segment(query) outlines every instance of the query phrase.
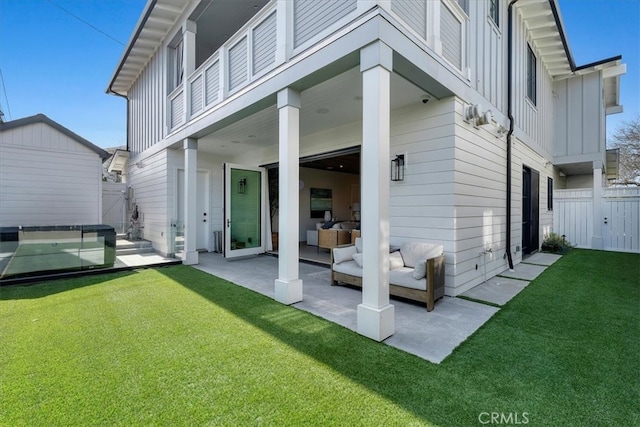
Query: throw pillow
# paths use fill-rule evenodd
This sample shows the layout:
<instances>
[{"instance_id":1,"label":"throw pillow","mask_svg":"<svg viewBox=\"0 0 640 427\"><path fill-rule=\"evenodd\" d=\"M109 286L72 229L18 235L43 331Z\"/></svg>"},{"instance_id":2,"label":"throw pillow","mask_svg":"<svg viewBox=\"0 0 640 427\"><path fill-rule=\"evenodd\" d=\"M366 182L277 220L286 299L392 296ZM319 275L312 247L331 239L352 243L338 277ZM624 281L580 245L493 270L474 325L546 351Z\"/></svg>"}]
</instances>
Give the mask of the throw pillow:
<instances>
[{"instance_id":1,"label":"throw pillow","mask_svg":"<svg viewBox=\"0 0 640 427\"><path fill-rule=\"evenodd\" d=\"M400 253L401 252L394 252L389 254L389 270L400 268L404 266L404 262Z\"/></svg>"},{"instance_id":2,"label":"throw pillow","mask_svg":"<svg viewBox=\"0 0 640 427\"><path fill-rule=\"evenodd\" d=\"M356 250L358 253L362 253L362 248L363 248L362 244L362 240L361 237L357 237L355 240L355 246Z\"/></svg>"},{"instance_id":3,"label":"throw pillow","mask_svg":"<svg viewBox=\"0 0 640 427\"><path fill-rule=\"evenodd\" d=\"M427 260L418 262L414 268L413 274L413 278L417 280L419 280L425 277L426 273L426 261Z\"/></svg>"},{"instance_id":4,"label":"throw pillow","mask_svg":"<svg viewBox=\"0 0 640 427\"><path fill-rule=\"evenodd\" d=\"M325 223L324 223L321 228L324 229L329 229L333 227L334 223L335 222L329 221Z\"/></svg>"},{"instance_id":5,"label":"throw pillow","mask_svg":"<svg viewBox=\"0 0 640 427\"><path fill-rule=\"evenodd\" d=\"M363 265L363 254L361 253L354 253L353 256L353 260L357 263L359 267L362 267Z\"/></svg>"},{"instance_id":6,"label":"throw pillow","mask_svg":"<svg viewBox=\"0 0 640 427\"><path fill-rule=\"evenodd\" d=\"M355 246L348 246L341 248L333 248L333 253L334 263L338 264L345 261L352 260L353 256L356 252Z\"/></svg>"}]
</instances>

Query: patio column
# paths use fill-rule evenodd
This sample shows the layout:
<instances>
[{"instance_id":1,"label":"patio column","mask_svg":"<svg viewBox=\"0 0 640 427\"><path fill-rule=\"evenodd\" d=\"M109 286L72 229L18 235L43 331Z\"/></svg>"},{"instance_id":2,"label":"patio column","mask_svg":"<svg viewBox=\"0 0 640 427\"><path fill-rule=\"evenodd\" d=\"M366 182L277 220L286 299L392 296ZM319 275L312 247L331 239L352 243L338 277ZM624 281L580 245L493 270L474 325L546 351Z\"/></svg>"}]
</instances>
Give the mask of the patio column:
<instances>
[{"instance_id":1,"label":"patio column","mask_svg":"<svg viewBox=\"0 0 640 427\"><path fill-rule=\"evenodd\" d=\"M199 260L196 248L197 212L197 206L196 202L197 194L197 140L193 138L186 138L183 143L184 153L184 218L185 223L184 234L184 247L183 264L188 265L198 264Z\"/></svg>"},{"instance_id":2,"label":"patio column","mask_svg":"<svg viewBox=\"0 0 640 427\"><path fill-rule=\"evenodd\" d=\"M191 92L189 86L188 77L195 71L196 59L196 35L197 25L194 21L188 20L182 25L183 47L183 75L182 82L184 93L183 99L184 103L183 113L184 115L184 123L187 123L191 115Z\"/></svg>"},{"instance_id":3,"label":"patio column","mask_svg":"<svg viewBox=\"0 0 640 427\"><path fill-rule=\"evenodd\" d=\"M275 300L285 304L292 304L303 300L303 283L299 276L299 132L299 111L301 104L299 92L288 88L278 92L279 126L279 238L278 278L275 282Z\"/></svg>"},{"instance_id":4,"label":"patio column","mask_svg":"<svg viewBox=\"0 0 640 427\"><path fill-rule=\"evenodd\" d=\"M591 246L592 249L604 249L604 239L602 235L603 220L602 211L602 191L603 193L602 184L603 186L602 179L603 165L602 161L594 161L593 164L593 232Z\"/></svg>"},{"instance_id":5,"label":"patio column","mask_svg":"<svg viewBox=\"0 0 640 427\"><path fill-rule=\"evenodd\" d=\"M389 216L390 142L390 74L392 70L392 49L382 42L376 42L360 50L360 64L363 80L363 127L361 189L361 225L363 244L363 299L357 310L357 332L380 342L394 333L394 306L389 304Z\"/></svg>"}]
</instances>

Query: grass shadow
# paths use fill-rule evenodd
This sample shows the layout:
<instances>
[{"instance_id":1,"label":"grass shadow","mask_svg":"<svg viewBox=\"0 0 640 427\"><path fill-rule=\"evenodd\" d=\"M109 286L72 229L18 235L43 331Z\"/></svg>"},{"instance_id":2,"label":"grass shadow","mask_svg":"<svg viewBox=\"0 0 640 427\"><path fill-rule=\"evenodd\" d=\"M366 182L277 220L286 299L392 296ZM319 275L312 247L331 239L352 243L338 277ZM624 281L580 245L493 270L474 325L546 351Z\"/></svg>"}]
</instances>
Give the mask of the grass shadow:
<instances>
[{"instance_id":1,"label":"grass shadow","mask_svg":"<svg viewBox=\"0 0 640 427\"><path fill-rule=\"evenodd\" d=\"M68 277L50 280L38 281L30 283L5 285L0 286L0 301L5 300L37 299L90 286L99 285L109 280L126 276L137 274L137 271L123 271L111 273L95 269L97 270L91 270L86 272L70 280Z\"/></svg>"},{"instance_id":2,"label":"grass shadow","mask_svg":"<svg viewBox=\"0 0 640 427\"><path fill-rule=\"evenodd\" d=\"M441 425L478 425L480 414L500 412L521 419L526 412L529 421L535 424L559 425L572 419L576 425L616 421L623 422L639 417L632 404L624 403L632 389L640 384L638 374L629 385L627 368L639 360L637 351L626 352L624 361L606 348L628 346L634 342L628 337L611 337L611 330L638 330L640 318L634 304L608 305L591 316L587 333L579 320L589 308L591 292L599 291L602 298L626 291L637 305L640 286L628 288L629 282L638 281L638 255L575 250L553 265L494 316L439 366L392 347L379 344L343 327L294 308L283 305L265 296L192 268L182 266L164 269L163 274L247 322L409 411L426 422ZM591 359L581 360L575 354L583 346L594 347ZM593 396L617 403L616 407L594 406ZM594 264L589 281L581 274L585 262ZM613 319L609 325L598 324L596 320L607 316L607 310ZM601 372L609 372L612 376L603 380ZM570 280L570 286L562 286Z\"/></svg>"}]
</instances>

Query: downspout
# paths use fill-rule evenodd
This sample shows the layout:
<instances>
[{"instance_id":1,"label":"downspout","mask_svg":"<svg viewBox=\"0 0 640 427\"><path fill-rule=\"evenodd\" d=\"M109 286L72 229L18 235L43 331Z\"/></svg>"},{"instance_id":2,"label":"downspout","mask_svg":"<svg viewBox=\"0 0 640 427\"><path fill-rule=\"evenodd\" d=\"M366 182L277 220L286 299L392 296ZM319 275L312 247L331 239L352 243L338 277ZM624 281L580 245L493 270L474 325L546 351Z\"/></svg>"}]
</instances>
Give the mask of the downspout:
<instances>
[{"instance_id":1,"label":"downspout","mask_svg":"<svg viewBox=\"0 0 640 427\"><path fill-rule=\"evenodd\" d=\"M508 10L508 50L507 55L508 59L507 82L507 114L509 121L509 129L506 138L507 145L506 160L506 253L508 261L509 269L513 270L514 266L511 251L511 230L512 232L511 215L512 202L511 198L512 176L512 167L511 163L512 155L512 135L514 131L514 123L512 99L512 95L513 53L513 6L519 0L513 0L509 3Z\"/></svg>"}]
</instances>

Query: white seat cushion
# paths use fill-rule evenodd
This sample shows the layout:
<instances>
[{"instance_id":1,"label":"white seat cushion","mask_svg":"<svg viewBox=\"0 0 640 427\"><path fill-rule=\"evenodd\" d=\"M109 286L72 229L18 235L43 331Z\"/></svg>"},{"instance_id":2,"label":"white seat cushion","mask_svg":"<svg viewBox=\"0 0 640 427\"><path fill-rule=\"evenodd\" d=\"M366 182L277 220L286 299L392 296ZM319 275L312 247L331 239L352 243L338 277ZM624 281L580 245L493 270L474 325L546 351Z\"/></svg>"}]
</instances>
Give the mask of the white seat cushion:
<instances>
[{"instance_id":1,"label":"white seat cushion","mask_svg":"<svg viewBox=\"0 0 640 427\"><path fill-rule=\"evenodd\" d=\"M358 265L355 261L351 260L352 261L347 261L337 264L334 263L332 269L337 272L350 275L358 277L362 277L362 268L358 266Z\"/></svg>"},{"instance_id":2,"label":"white seat cushion","mask_svg":"<svg viewBox=\"0 0 640 427\"><path fill-rule=\"evenodd\" d=\"M397 269L391 270L389 272L389 283L391 284L419 290L426 290L427 283L425 277L419 280L413 279L413 268L406 267L402 267Z\"/></svg>"}]
</instances>

